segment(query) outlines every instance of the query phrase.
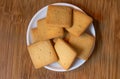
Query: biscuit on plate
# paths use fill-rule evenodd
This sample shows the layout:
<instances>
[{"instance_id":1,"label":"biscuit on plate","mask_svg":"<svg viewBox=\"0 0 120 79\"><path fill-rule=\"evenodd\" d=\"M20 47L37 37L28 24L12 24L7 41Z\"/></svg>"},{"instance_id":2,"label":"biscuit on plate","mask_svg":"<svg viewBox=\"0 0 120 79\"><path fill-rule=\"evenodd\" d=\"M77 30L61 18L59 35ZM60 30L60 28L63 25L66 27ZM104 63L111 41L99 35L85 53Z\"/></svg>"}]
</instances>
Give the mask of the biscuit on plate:
<instances>
[{"instance_id":1,"label":"biscuit on plate","mask_svg":"<svg viewBox=\"0 0 120 79\"><path fill-rule=\"evenodd\" d=\"M43 32L44 38L48 39L57 38L55 37L60 37L64 36L64 32L63 28L55 26L51 26L47 24L46 23L46 19L42 19L44 20L39 20L38 23L38 27L39 31L43 31L42 34Z\"/></svg>"},{"instance_id":2,"label":"biscuit on plate","mask_svg":"<svg viewBox=\"0 0 120 79\"><path fill-rule=\"evenodd\" d=\"M37 28L32 28L30 32L32 40L32 43L39 41L40 38L43 39L41 38L43 37L39 37L38 30Z\"/></svg>"},{"instance_id":3,"label":"biscuit on plate","mask_svg":"<svg viewBox=\"0 0 120 79\"><path fill-rule=\"evenodd\" d=\"M73 26L69 28L66 28L68 32L76 36L80 36L87 28L92 22L93 21L91 17L84 13L80 11L74 9L73 12Z\"/></svg>"},{"instance_id":4,"label":"biscuit on plate","mask_svg":"<svg viewBox=\"0 0 120 79\"><path fill-rule=\"evenodd\" d=\"M38 20L37 25L37 30L35 31L31 30L34 31L32 33L34 34L31 34L33 39L32 41L35 42L39 41L46 40L58 37L62 37L64 35L64 31L63 28L55 26L51 26L46 24L46 19L45 18L43 19Z\"/></svg>"},{"instance_id":5,"label":"biscuit on plate","mask_svg":"<svg viewBox=\"0 0 120 79\"><path fill-rule=\"evenodd\" d=\"M72 8L65 6L61 6L51 5L49 6L48 7L47 16L46 21L48 24L53 26L53 25L61 27L71 27L72 23Z\"/></svg>"},{"instance_id":6,"label":"biscuit on plate","mask_svg":"<svg viewBox=\"0 0 120 79\"><path fill-rule=\"evenodd\" d=\"M58 59L55 51L50 41L49 40L47 41L41 41L33 44L29 46L28 45L28 49L30 56L35 68L37 69L49 64L50 64L57 61Z\"/></svg>"},{"instance_id":7,"label":"biscuit on plate","mask_svg":"<svg viewBox=\"0 0 120 79\"><path fill-rule=\"evenodd\" d=\"M87 60L91 53L91 51L93 47L95 40L96 39L92 36L86 33L83 34L79 37L75 36L71 34L70 33L69 38L66 39L68 39L68 43L75 49L77 53L79 58L86 60Z\"/></svg>"},{"instance_id":8,"label":"biscuit on plate","mask_svg":"<svg viewBox=\"0 0 120 79\"><path fill-rule=\"evenodd\" d=\"M56 51L59 58L58 62L63 68L67 70L68 69L69 69L72 64L73 63L75 59L77 54L76 53L64 40L60 39L58 39L55 44L55 46L54 46Z\"/></svg>"}]
</instances>

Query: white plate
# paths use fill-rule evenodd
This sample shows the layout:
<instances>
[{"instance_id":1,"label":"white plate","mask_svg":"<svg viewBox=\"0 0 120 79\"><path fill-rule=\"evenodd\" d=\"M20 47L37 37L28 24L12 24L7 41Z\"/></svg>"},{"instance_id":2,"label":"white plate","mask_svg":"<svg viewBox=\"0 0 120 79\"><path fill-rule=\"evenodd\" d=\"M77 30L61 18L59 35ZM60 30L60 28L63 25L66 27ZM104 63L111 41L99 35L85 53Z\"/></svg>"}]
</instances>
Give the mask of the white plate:
<instances>
[{"instance_id":1,"label":"white plate","mask_svg":"<svg viewBox=\"0 0 120 79\"><path fill-rule=\"evenodd\" d=\"M36 25L38 20L43 18L46 17L46 16L48 5L44 7L35 14L31 20L28 26L26 38L27 40L26 39L27 43L27 46L31 44L31 40L30 31L31 29L36 27L38 25ZM66 70L64 70L57 62L46 66L44 66L45 68L50 70L62 72L66 71ZM86 61L87 60L77 59L76 60L72 66L71 66L69 70L67 70L68 71L73 70L79 67L85 63ZM73 8L84 12L83 10L82 10L78 7L74 5L66 3L53 3L55 4L50 4L53 5L68 6ZM95 37L96 36L95 33L94 25L92 23L89 28L86 30L90 32L88 33L90 33ZM92 54L93 49L91 52ZM94 50L94 45L93 48ZM95 43L94 44L95 46Z\"/></svg>"}]
</instances>

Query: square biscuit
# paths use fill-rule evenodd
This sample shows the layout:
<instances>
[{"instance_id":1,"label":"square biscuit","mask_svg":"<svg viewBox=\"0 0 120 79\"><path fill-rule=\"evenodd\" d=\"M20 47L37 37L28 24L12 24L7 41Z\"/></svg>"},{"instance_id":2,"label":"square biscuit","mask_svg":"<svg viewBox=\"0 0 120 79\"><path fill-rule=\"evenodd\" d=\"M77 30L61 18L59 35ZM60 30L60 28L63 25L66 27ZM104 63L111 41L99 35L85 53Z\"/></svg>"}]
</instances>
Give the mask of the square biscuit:
<instances>
[{"instance_id":1,"label":"square biscuit","mask_svg":"<svg viewBox=\"0 0 120 79\"><path fill-rule=\"evenodd\" d=\"M68 42L74 49L75 49L77 53L79 58L86 60L87 60L91 53L91 51L93 47L95 40L96 39L92 36L86 33L83 34L79 37L75 36L71 34L69 35L69 39L67 36Z\"/></svg>"},{"instance_id":2,"label":"square biscuit","mask_svg":"<svg viewBox=\"0 0 120 79\"><path fill-rule=\"evenodd\" d=\"M72 24L72 8L65 6L61 6L52 5L48 6L47 16L46 20L47 24L52 25L53 27L53 25L61 27L70 27Z\"/></svg>"},{"instance_id":3,"label":"square biscuit","mask_svg":"<svg viewBox=\"0 0 120 79\"><path fill-rule=\"evenodd\" d=\"M46 19L44 18L45 19L40 19L37 23L37 30L36 31L34 30L35 31L31 30L34 31L32 33L34 34L31 34L33 38L33 42L42 41L42 40L46 40L58 37L62 37L64 35L64 31L63 28L55 26L51 26L46 24Z\"/></svg>"},{"instance_id":4,"label":"square biscuit","mask_svg":"<svg viewBox=\"0 0 120 79\"><path fill-rule=\"evenodd\" d=\"M93 21L91 17L86 14L85 14L82 12L74 9L73 12L73 26L69 28L66 28L68 32L76 36L80 36L87 28L92 22Z\"/></svg>"},{"instance_id":5,"label":"square biscuit","mask_svg":"<svg viewBox=\"0 0 120 79\"><path fill-rule=\"evenodd\" d=\"M32 61L35 68L37 69L49 64L50 64L57 61L58 59L55 51L50 41L48 40L46 41L41 41L33 44L29 46L28 45L28 50Z\"/></svg>"},{"instance_id":6,"label":"square biscuit","mask_svg":"<svg viewBox=\"0 0 120 79\"><path fill-rule=\"evenodd\" d=\"M77 54L76 53L64 40L60 39L58 39L55 44L55 46L54 46L56 51L59 58L58 62L63 68L67 70L68 69L69 69L72 64L73 63L75 59Z\"/></svg>"}]
</instances>

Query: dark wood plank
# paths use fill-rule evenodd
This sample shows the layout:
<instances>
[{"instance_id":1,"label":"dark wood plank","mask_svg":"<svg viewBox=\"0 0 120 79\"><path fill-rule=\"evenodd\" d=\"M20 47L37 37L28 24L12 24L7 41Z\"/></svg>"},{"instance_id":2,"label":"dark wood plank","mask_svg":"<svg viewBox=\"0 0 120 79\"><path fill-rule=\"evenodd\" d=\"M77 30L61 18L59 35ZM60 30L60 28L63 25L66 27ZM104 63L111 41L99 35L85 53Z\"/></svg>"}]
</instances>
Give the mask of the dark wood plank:
<instances>
[{"instance_id":1,"label":"dark wood plank","mask_svg":"<svg viewBox=\"0 0 120 79\"><path fill-rule=\"evenodd\" d=\"M119 20L120 14L119 16L120 10L120 1L118 0L67 0L0 0L0 51L0 79L119 79L120 77L120 50L119 52L120 44L120 18ZM96 40L96 45L93 53L89 59L84 65L77 69L73 71L67 72L55 72L42 68L37 70L35 69L34 68L29 56L27 49L26 42L26 33L28 24L32 17L38 10L47 5L56 2L64 2L71 3L78 6L82 9L89 15L94 18L94 23L97 35Z\"/></svg>"}]
</instances>

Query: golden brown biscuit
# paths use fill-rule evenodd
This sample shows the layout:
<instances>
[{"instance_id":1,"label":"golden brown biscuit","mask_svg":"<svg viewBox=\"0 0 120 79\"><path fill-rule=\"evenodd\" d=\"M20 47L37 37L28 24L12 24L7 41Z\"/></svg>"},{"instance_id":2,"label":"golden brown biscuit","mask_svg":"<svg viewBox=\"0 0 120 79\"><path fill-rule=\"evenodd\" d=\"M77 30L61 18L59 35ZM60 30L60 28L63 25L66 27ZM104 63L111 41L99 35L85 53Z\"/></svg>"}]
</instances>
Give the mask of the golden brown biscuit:
<instances>
[{"instance_id":1,"label":"golden brown biscuit","mask_svg":"<svg viewBox=\"0 0 120 79\"><path fill-rule=\"evenodd\" d=\"M41 41L33 44L29 46L28 45L28 50L32 61L36 69L39 68L43 67L44 66L52 63L57 61L58 59L54 49L50 41L49 40L47 41Z\"/></svg>"},{"instance_id":2,"label":"golden brown biscuit","mask_svg":"<svg viewBox=\"0 0 120 79\"><path fill-rule=\"evenodd\" d=\"M78 57L82 59L87 60L91 53L91 48L92 50L95 40L96 39L92 36L86 33L83 34L79 37L75 36L71 34L70 33L69 38L67 38L70 45L75 49L78 54Z\"/></svg>"},{"instance_id":3,"label":"golden brown biscuit","mask_svg":"<svg viewBox=\"0 0 120 79\"><path fill-rule=\"evenodd\" d=\"M55 26L48 26L46 23L46 19L42 19L38 21L37 25L37 29L36 30L32 30L32 35L31 33L33 40L31 41L35 42L39 41L46 40L58 37L62 37L64 35L64 31L63 28Z\"/></svg>"},{"instance_id":4,"label":"golden brown biscuit","mask_svg":"<svg viewBox=\"0 0 120 79\"><path fill-rule=\"evenodd\" d=\"M54 26L65 27L70 27L72 23L72 8L65 6L61 6L52 5L48 6L47 16L46 20L48 24L53 26L56 25Z\"/></svg>"},{"instance_id":5,"label":"golden brown biscuit","mask_svg":"<svg viewBox=\"0 0 120 79\"><path fill-rule=\"evenodd\" d=\"M39 41L40 38L43 39L40 37L39 37L38 33L38 29L37 28L33 28L32 30L31 28L30 35L31 33L32 43L33 43L37 41Z\"/></svg>"},{"instance_id":6,"label":"golden brown biscuit","mask_svg":"<svg viewBox=\"0 0 120 79\"><path fill-rule=\"evenodd\" d=\"M90 24L91 22L92 24L92 18L80 11L74 9L73 12L73 26L71 28L67 28L66 27L67 31L76 36L80 36L86 29Z\"/></svg>"},{"instance_id":7,"label":"golden brown biscuit","mask_svg":"<svg viewBox=\"0 0 120 79\"><path fill-rule=\"evenodd\" d=\"M61 66L65 69L67 70L72 64L76 57L76 52L65 42L61 39L58 39L56 43L55 42L55 46L54 46L56 51L59 58L59 61L58 61Z\"/></svg>"}]
</instances>

